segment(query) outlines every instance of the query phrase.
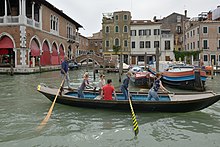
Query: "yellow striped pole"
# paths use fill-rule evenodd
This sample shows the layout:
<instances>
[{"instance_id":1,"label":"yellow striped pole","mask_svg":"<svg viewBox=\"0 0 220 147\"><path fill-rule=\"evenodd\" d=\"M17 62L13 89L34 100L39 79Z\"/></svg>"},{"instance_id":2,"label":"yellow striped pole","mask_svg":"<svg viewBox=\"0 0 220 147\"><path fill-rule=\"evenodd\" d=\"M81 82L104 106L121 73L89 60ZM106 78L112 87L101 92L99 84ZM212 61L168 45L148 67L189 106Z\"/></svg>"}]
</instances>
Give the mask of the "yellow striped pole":
<instances>
[{"instance_id":1,"label":"yellow striped pole","mask_svg":"<svg viewBox=\"0 0 220 147\"><path fill-rule=\"evenodd\" d=\"M138 122L137 122L135 113L134 112L132 104L130 97L130 93L128 91L128 97L131 110L132 119L133 123L133 129L136 137L139 132Z\"/></svg>"}]
</instances>

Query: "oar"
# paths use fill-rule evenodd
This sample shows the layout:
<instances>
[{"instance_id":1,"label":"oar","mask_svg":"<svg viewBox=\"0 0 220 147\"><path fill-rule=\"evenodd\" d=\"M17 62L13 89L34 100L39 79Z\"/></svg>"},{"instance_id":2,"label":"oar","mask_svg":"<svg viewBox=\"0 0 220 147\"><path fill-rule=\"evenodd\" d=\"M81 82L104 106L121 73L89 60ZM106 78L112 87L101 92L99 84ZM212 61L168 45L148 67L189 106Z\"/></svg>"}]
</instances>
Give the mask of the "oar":
<instances>
[{"instance_id":1,"label":"oar","mask_svg":"<svg viewBox=\"0 0 220 147\"><path fill-rule=\"evenodd\" d=\"M57 92L53 102L46 116L39 126L38 125L37 130L40 130L45 126L49 119L52 113L53 108L54 106L59 93L60 93L61 88L63 85L66 77L66 73L63 79Z\"/></svg>"},{"instance_id":2,"label":"oar","mask_svg":"<svg viewBox=\"0 0 220 147\"><path fill-rule=\"evenodd\" d=\"M139 132L139 129L137 119L136 121L136 116L133 109L132 102L130 98L130 94L128 91L128 97L131 110L132 119L133 121L133 129L136 137Z\"/></svg>"}]
</instances>

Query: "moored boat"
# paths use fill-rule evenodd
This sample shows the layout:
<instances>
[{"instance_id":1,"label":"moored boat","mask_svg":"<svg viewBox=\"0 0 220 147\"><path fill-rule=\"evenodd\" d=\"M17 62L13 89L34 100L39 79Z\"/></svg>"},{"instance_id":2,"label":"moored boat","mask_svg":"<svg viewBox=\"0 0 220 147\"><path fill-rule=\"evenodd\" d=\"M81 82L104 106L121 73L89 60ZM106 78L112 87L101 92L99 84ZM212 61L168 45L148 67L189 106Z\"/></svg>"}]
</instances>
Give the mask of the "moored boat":
<instances>
[{"instance_id":1,"label":"moored boat","mask_svg":"<svg viewBox=\"0 0 220 147\"><path fill-rule=\"evenodd\" d=\"M130 79L131 83L135 86L138 87L151 88L153 84L155 76L149 72L145 71L141 72L139 72L133 73L133 74Z\"/></svg>"},{"instance_id":2,"label":"moored boat","mask_svg":"<svg viewBox=\"0 0 220 147\"><path fill-rule=\"evenodd\" d=\"M160 100L158 101L152 101L147 100L147 93L139 92L131 92L132 102L135 111L144 112L184 112L197 111L206 108L220 100L220 95L212 92L196 93L179 93L167 94L161 93L159 94ZM77 92L64 89L62 96L58 95L56 102L62 104L79 107L92 108L96 109L99 108L106 109L123 110L130 111L129 103L128 100L124 100L124 96L120 93L117 93L117 100L112 100L108 101L104 100L100 100L94 99L98 96L98 92L94 91L85 91L85 98L77 98ZM49 100L53 101L55 97L58 90L57 88L51 88L47 86L43 85L38 85L38 91L47 97Z\"/></svg>"},{"instance_id":3,"label":"moored boat","mask_svg":"<svg viewBox=\"0 0 220 147\"><path fill-rule=\"evenodd\" d=\"M171 87L183 89L195 90L200 91L204 91L205 89L205 85L206 79L207 77L205 72L199 69L197 69L192 66L172 66L165 69L159 71L162 72L162 77L161 79L164 84ZM156 69L152 67L149 67L148 69L151 73L155 74L156 73Z\"/></svg>"}]
</instances>

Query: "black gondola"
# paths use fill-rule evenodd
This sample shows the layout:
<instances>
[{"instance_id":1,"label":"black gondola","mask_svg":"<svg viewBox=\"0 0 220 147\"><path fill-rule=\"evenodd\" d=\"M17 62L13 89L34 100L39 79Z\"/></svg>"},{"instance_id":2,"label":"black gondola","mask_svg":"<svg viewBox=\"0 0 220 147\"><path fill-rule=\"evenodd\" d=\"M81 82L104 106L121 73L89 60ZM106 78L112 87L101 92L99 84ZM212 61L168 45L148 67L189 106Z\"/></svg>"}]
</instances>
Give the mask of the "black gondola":
<instances>
[{"instance_id":1,"label":"black gondola","mask_svg":"<svg viewBox=\"0 0 220 147\"><path fill-rule=\"evenodd\" d=\"M135 111L142 112L185 112L196 111L201 110L210 106L220 100L220 95L212 92L194 93L184 93L162 94L164 93L159 94L160 98L160 101L151 100L147 100L147 94L142 92L131 92L132 102ZM98 95L97 91L88 90L84 92L85 94L85 98L77 98L77 91L72 91L65 89L63 92L62 96L59 95L56 101L56 103L79 107L92 108L99 108L106 109L121 110L130 111L129 103L128 100L123 100L124 98L121 93L117 93L117 100L112 100L108 101L104 100L99 100L95 99ZM45 85L38 85L38 91L47 97L49 100L53 101L55 97L58 90L57 88L51 88Z\"/></svg>"}]
</instances>

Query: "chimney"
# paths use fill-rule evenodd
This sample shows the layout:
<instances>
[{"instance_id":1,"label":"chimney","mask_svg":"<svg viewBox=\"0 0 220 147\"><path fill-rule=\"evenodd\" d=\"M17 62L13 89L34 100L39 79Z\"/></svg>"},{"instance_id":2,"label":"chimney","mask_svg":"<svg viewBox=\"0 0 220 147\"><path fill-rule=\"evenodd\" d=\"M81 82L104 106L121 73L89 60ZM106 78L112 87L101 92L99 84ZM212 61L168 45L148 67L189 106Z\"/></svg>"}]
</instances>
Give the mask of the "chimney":
<instances>
[{"instance_id":1,"label":"chimney","mask_svg":"<svg viewBox=\"0 0 220 147\"><path fill-rule=\"evenodd\" d=\"M213 12L209 11L207 17L208 20L212 20L212 13Z\"/></svg>"},{"instance_id":2,"label":"chimney","mask_svg":"<svg viewBox=\"0 0 220 147\"><path fill-rule=\"evenodd\" d=\"M184 11L185 17L187 17L187 10Z\"/></svg>"}]
</instances>

